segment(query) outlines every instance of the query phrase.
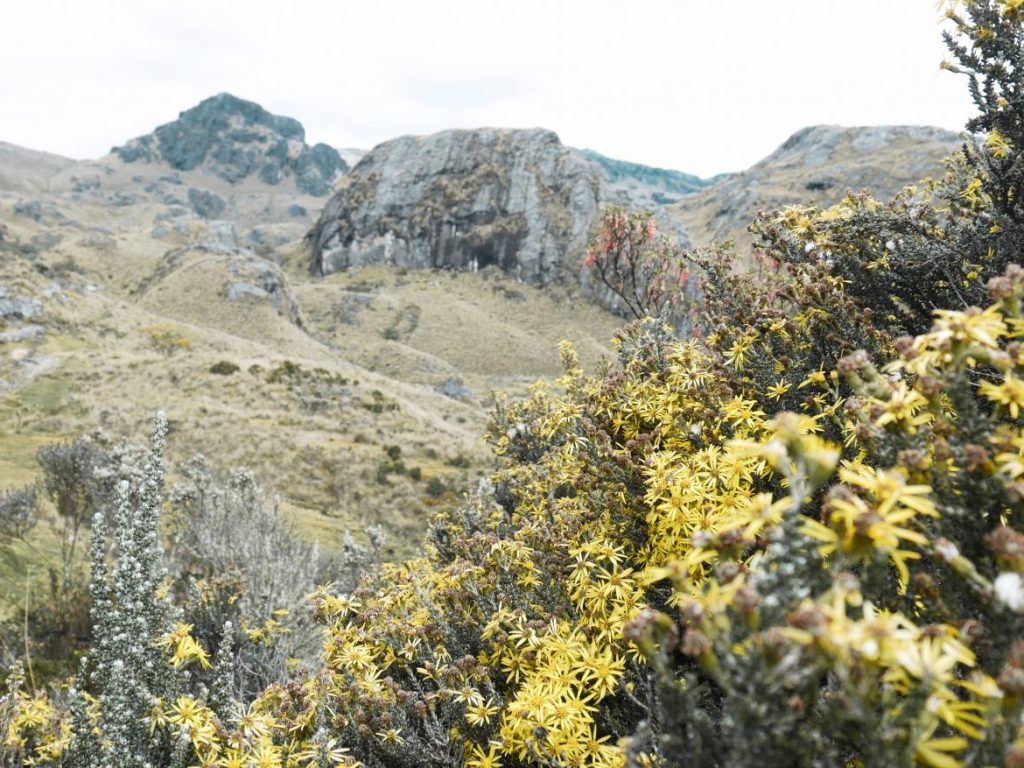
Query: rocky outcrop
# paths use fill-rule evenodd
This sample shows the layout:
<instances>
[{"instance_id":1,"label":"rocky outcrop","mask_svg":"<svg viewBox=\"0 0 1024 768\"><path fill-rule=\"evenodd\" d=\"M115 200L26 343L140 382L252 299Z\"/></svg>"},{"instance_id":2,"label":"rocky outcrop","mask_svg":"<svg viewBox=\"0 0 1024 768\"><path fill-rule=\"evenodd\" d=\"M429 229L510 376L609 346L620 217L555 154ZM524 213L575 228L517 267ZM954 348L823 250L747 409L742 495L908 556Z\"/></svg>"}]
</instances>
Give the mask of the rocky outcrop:
<instances>
[{"instance_id":1,"label":"rocky outcrop","mask_svg":"<svg viewBox=\"0 0 1024 768\"><path fill-rule=\"evenodd\" d=\"M188 193L188 200L191 207L194 212L203 218L208 219L216 219L224 210L226 205L223 199L214 193L206 190L201 190L193 188L189 188Z\"/></svg>"},{"instance_id":2,"label":"rocky outcrop","mask_svg":"<svg viewBox=\"0 0 1024 768\"><path fill-rule=\"evenodd\" d=\"M526 281L539 284L551 280L568 254L583 249L602 200L604 181L599 168L562 144L555 133L547 130L480 129L447 131L424 137L407 136L383 143L367 154L342 181L339 191L330 199L310 236L314 251L313 271L325 274L362 264L387 263L410 267L477 269L494 264Z\"/></svg>"},{"instance_id":3,"label":"rocky outcrop","mask_svg":"<svg viewBox=\"0 0 1024 768\"><path fill-rule=\"evenodd\" d=\"M273 115L257 104L224 93L205 100L195 107L181 113L177 120L158 127L153 133L132 140L111 151L125 163L146 162L165 162L178 171L189 171L201 167L232 184L253 176L271 186L292 178L299 191L316 196L326 195L334 182L348 167L337 151L326 144L306 145L303 126L295 119Z\"/></svg>"},{"instance_id":4,"label":"rocky outcrop","mask_svg":"<svg viewBox=\"0 0 1024 768\"><path fill-rule=\"evenodd\" d=\"M666 208L665 212L681 219L695 246L732 239L743 253L753 240L747 229L758 212L811 201L830 206L843 197L847 190L867 189L878 199L888 199L907 185L943 173L942 159L956 151L961 142L957 134L937 128L922 126L889 126L849 127L822 125L804 128L794 134L770 155L745 171L730 175Z\"/></svg>"},{"instance_id":5,"label":"rocky outcrop","mask_svg":"<svg viewBox=\"0 0 1024 768\"><path fill-rule=\"evenodd\" d=\"M42 306L38 300L27 296L15 294L4 286L0 284L0 319L17 319L28 320L39 316L42 312Z\"/></svg>"}]
</instances>

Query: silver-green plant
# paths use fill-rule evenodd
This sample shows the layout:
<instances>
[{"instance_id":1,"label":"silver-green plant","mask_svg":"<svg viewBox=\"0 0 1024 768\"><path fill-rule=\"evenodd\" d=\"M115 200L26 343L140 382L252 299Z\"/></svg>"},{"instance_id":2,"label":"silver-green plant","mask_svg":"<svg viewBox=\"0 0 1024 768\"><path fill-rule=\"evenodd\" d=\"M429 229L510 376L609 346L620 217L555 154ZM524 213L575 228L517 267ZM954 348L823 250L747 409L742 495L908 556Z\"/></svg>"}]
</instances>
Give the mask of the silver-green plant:
<instances>
[{"instance_id":1,"label":"silver-green plant","mask_svg":"<svg viewBox=\"0 0 1024 768\"><path fill-rule=\"evenodd\" d=\"M165 661L156 641L170 630L172 617L169 604L158 596L161 552L158 531L164 481L163 457L168 423L163 413L158 413L137 501L127 480L118 484L113 521L101 510L92 520L91 575L90 585L94 638L92 655L88 660L88 682L98 702L98 730L104 738L85 746L93 754L79 756L82 766L134 768L167 764L156 756L168 754L167 745L161 744L147 723L157 700L166 700L180 684L174 669Z\"/></svg>"}]
</instances>

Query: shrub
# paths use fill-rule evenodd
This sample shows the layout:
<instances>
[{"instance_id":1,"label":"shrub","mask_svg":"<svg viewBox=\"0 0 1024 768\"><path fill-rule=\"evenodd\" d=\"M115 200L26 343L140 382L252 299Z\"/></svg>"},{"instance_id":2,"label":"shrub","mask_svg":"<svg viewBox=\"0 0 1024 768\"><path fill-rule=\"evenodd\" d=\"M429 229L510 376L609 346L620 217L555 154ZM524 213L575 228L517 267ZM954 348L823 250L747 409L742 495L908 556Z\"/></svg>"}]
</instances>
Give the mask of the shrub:
<instances>
[{"instance_id":1,"label":"shrub","mask_svg":"<svg viewBox=\"0 0 1024 768\"><path fill-rule=\"evenodd\" d=\"M200 454L179 469L182 479L171 494L171 557L181 575L179 588L186 596L185 621L193 625L193 637L218 654L225 640L234 661L234 694L248 702L262 689L285 678L288 658L312 660L316 654L317 640L306 624L305 598L314 588L325 562L316 547L298 538L294 526L282 518L277 501L266 496L250 472L237 469L225 477L218 476ZM232 636L223 638L224 623L231 622Z\"/></svg>"},{"instance_id":2,"label":"shrub","mask_svg":"<svg viewBox=\"0 0 1024 768\"><path fill-rule=\"evenodd\" d=\"M652 316L672 317L689 324L696 309L694 298L695 283L691 285L688 265L671 240L658 233L653 214L648 212L629 212L621 208L613 207L602 211L596 234L588 244L584 264L615 297L634 319Z\"/></svg>"},{"instance_id":3,"label":"shrub","mask_svg":"<svg viewBox=\"0 0 1024 768\"><path fill-rule=\"evenodd\" d=\"M38 501L35 487L31 485L23 488L10 490L0 493L0 542L6 542L15 539L22 539L34 526L38 520Z\"/></svg>"},{"instance_id":4,"label":"shrub","mask_svg":"<svg viewBox=\"0 0 1024 768\"><path fill-rule=\"evenodd\" d=\"M161 324L141 329L143 333L148 337L152 345L163 354L170 355L178 351L190 349L192 342L188 337L182 336L174 326L167 324Z\"/></svg>"},{"instance_id":5,"label":"shrub","mask_svg":"<svg viewBox=\"0 0 1024 768\"><path fill-rule=\"evenodd\" d=\"M214 374L227 376L238 372L241 368L236 364L229 361L219 361L210 367L209 371Z\"/></svg>"},{"instance_id":6,"label":"shrub","mask_svg":"<svg viewBox=\"0 0 1024 768\"><path fill-rule=\"evenodd\" d=\"M441 478L437 476L433 476L427 481L426 489L427 494L434 497L440 496L447 492L447 486Z\"/></svg>"}]
</instances>

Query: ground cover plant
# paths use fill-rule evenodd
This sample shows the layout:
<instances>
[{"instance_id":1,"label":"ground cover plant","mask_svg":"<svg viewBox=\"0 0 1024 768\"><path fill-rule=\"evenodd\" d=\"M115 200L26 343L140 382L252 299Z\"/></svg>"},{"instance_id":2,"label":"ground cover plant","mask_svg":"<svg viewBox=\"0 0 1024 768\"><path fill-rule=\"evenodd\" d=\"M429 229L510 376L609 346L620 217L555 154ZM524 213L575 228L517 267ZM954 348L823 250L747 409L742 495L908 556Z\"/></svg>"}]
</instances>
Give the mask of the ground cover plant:
<instances>
[{"instance_id":1,"label":"ground cover plant","mask_svg":"<svg viewBox=\"0 0 1024 768\"><path fill-rule=\"evenodd\" d=\"M12 673L0 709L3 766L454 766L485 768L604 766L1024 766L1024 296L1022 186L1024 182L1023 3L967 0L949 7L951 68L966 74L979 114L945 175L882 203L856 193L831 208L795 207L758 218L760 273L738 274L724 248L672 256L662 246L618 251L615 239L599 233L591 262L613 290L619 275L655 276L656 297L622 296L644 312L673 307L671 280L694 274L702 302L694 330L681 335L662 317L637 319L617 335L618 359L587 376L570 344L561 349L565 375L523 401L498 400L487 436L502 462L486 488L434 519L421 557L371 569L352 590L321 586L308 601L322 639L321 659L301 665L240 649L240 642L278 643L265 620L247 639L236 635L232 605L271 607L250 589L269 574L258 569L231 585L208 584L188 602L162 574L158 530L165 423L159 418L139 486L119 485L115 503L91 522L93 643L76 677L44 691ZM260 687L239 686L241 660L259 660ZM195 536L189 550L220 557L222 538ZM251 485L239 478L223 492L259 505ZM635 225L619 211L604 221L629 233ZM634 242L650 244L654 235L637 225ZM14 520L28 502L9 503Z\"/></svg>"}]
</instances>

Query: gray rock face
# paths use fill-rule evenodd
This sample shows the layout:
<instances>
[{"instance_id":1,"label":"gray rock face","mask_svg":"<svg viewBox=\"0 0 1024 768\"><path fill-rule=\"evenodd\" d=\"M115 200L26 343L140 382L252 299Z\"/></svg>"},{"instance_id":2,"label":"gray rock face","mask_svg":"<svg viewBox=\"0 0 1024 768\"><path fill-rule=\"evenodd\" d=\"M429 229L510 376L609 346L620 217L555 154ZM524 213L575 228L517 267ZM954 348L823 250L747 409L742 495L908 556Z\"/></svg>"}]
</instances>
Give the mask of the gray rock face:
<instances>
[{"instance_id":1,"label":"gray rock face","mask_svg":"<svg viewBox=\"0 0 1024 768\"><path fill-rule=\"evenodd\" d=\"M450 130L426 137L404 137L383 143L366 155L345 178L339 191L330 199L310 236L314 249L313 271L325 274L362 264L385 263L411 267L474 269L494 265L531 283L550 281L568 254L583 249L601 201L603 178L598 167L562 145L555 133L546 130Z\"/></svg>"},{"instance_id":2,"label":"gray rock face","mask_svg":"<svg viewBox=\"0 0 1024 768\"><path fill-rule=\"evenodd\" d=\"M851 127L819 125L804 128L793 134L774 152L747 170L721 178L710 186L682 199L667 211L683 221L695 245L732 240L738 245L738 253L745 253L754 240L747 228L758 211L780 209L792 204L805 204L811 200L822 207L838 202L848 190L867 190L878 199L888 199L905 186L942 173L942 160L960 148L961 140L957 134L939 128L924 126L883 126Z\"/></svg>"},{"instance_id":3,"label":"gray rock face","mask_svg":"<svg viewBox=\"0 0 1024 768\"><path fill-rule=\"evenodd\" d=\"M239 246L237 235L234 224L229 221L211 221L208 226L206 239L203 246L212 252L227 253L238 250Z\"/></svg>"},{"instance_id":4,"label":"gray rock face","mask_svg":"<svg viewBox=\"0 0 1024 768\"><path fill-rule=\"evenodd\" d=\"M254 175L270 185L276 185L291 177L300 191L317 196L327 195L335 179L347 169L347 165L336 150L324 144L306 145L303 126L295 119L273 115L258 105L223 93L205 100L195 107L180 114L176 121L160 126L151 134L134 139L111 151L126 163L165 161L177 170L186 171L202 166L231 184Z\"/></svg>"},{"instance_id":5,"label":"gray rock face","mask_svg":"<svg viewBox=\"0 0 1024 768\"><path fill-rule=\"evenodd\" d=\"M294 322L298 319L298 306L280 269L270 262L245 252L240 252L233 255L226 267L234 280L225 286L225 296L232 301L240 301L248 299L268 301L279 312Z\"/></svg>"},{"instance_id":6,"label":"gray rock face","mask_svg":"<svg viewBox=\"0 0 1024 768\"><path fill-rule=\"evenodd\" d=\"M831 163L840 149L847 144L852 155L872 155L899 142L914 143L923 146L946 145L954 148L960 141L957 133L930 126L871 126L850 128L832 125L816 125L801 129L788 138L765 162L798 165L807 168L819 167Z\"/></svg>"},{"instance_id":7,"label":"gray rock face","mask_svg":"<svg viewBox=\"0 0 1024 768\"><path fill-rule=\"evenodd\" d=\"M43 336L44 330L42 326L33 324L29 324L21 327L5 331L0 334L0 343L13 343L37 339Z\"/></svg>"},{"instance_id":8,"label":"gray rock face","mask_svg":"<svg viewBox=\"0 0 1024 768\"><path fill-rule=\"evenodd\" d=\"M221 197L210 191L193 188L189 188L188 193L188 201L194 212L203 218L208 219L215 219L224 211L226 206L225 202Z\"/></svg>"},{"instance_id":9,"label":"gray rock face","mask_svg":"<svg viewBox=\"0 0 1024 768\"><path fill-rule=\"evenodd\" d=\"M447 379L434 389L439 393L454 400L468 400L472 399L472 393L464 384L461 378L453 376Z\"/></svg>"},{"instance_id":10,"label":"gray rock face","mask_svg":"<svg viewBox=\"0 0 1024 768\"><path fill-rule=\"evenodd\" d=\"M29 297L12 293L5 286L0 286L0 318L15 318L26 320L42 315L42 306L40 302Z\"/></svg>"}]
</instances>

